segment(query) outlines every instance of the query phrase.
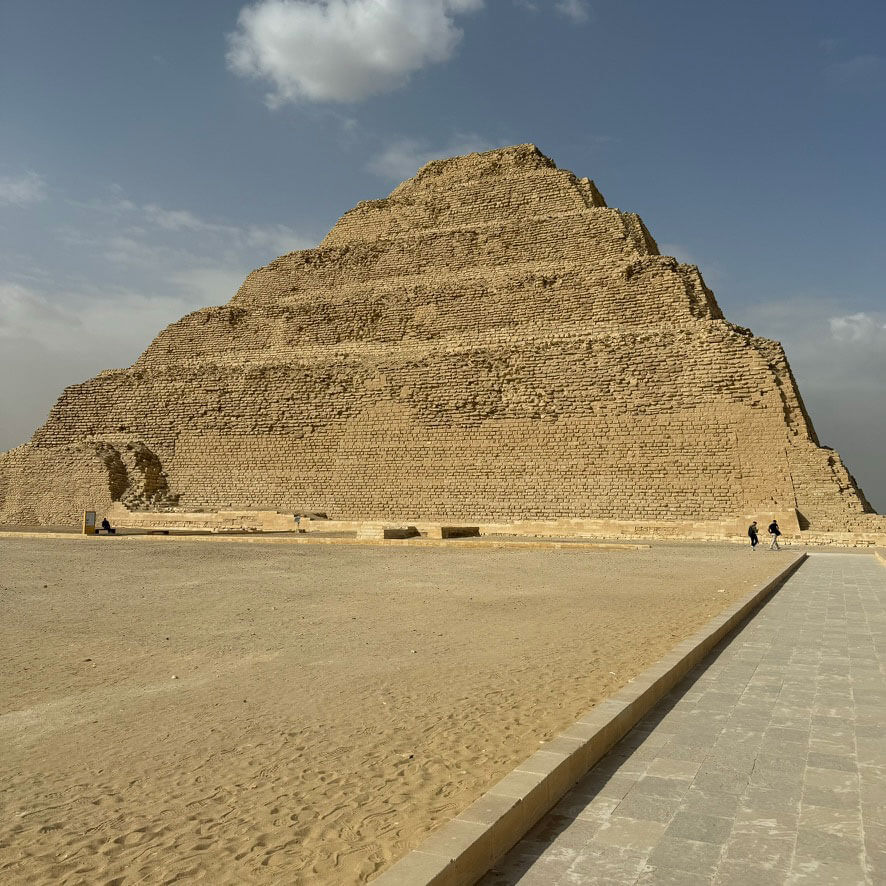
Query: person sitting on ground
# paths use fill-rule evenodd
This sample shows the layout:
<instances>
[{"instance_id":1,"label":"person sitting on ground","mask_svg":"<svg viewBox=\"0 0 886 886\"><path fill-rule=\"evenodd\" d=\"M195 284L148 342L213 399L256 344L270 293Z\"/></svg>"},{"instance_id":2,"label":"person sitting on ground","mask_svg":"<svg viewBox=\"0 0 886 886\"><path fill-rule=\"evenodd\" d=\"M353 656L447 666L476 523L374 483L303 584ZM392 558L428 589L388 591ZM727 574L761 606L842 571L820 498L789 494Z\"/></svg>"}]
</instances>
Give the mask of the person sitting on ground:
<instances>
[{"instance_id":1,"label":"person sitting on ground","mask_svg":"<svg viewBox=\"0 0 886 886\"><path fill-rule=\"evenodd\" d=\"M106 516L101 522L101 530L105 531L109 534L116 534L116 529L112 528Z\"/></svg>"},{"instance_id":2,"label":"person sitting on ground","mask_svg":"<svg viewBox=\"0 0 886 886\"><path fill-rule=\"evenodd\" d=\"M758 538L758 534L757 521L753 521L751 525L748 528L748 535L750 539L750 542L753 552L759 542Z\"/></svg>"},{"instance_id":3,"label":"person sitting on ground","mask_svg":"<svg viewBox=\"0 0 886 886\"><path fill-rule=\"evenodd\" d=\"M776 518L772 522L768 528L768 532L772 537L772 541L770 546L770 550L780 550L778 539L781 534Z\"/></svg>"}]
</instances>

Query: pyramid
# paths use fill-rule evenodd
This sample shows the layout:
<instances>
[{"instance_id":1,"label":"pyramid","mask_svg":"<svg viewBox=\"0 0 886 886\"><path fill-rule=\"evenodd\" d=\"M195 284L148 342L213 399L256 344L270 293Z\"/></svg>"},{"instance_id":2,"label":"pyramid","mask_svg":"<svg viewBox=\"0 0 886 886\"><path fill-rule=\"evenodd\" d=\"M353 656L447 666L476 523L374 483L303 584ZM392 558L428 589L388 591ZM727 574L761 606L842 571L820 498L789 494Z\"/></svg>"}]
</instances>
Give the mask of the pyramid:
<instances>
[{"instance_id":1,"label":"pyramid","mask_svg":"<svg viewBox=\"0 0 886 886\"><path fill-rule=\"evenodd\" d=\"M254 508L319 511L341 519L437 520L481 523L568 520L713 521L773 513L796 513L799 527L827 531L884 528L835 451L820 446L781 346L726 321L697 268L665 257L637 214L609 208L593 182L561 169L531 144L432 162L382 200L364 201L345 214L317 248L286 254L250 274L228 304L194 311L161 332L131 368L107 371L65 390L29 443L0 456L0 523L76 523L85 507L101 510L118 501L132 510Z\"/></svg>"}]
</instances>

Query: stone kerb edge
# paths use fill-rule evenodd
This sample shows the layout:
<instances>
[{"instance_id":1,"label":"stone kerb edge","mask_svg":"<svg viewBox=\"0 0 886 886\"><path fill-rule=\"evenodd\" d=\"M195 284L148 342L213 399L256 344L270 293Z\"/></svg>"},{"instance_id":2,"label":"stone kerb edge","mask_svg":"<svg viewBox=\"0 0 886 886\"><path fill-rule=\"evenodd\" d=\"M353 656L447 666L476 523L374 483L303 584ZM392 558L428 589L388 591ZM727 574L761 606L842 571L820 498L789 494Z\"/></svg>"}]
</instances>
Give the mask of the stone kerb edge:
<instances>
[{"instance_id":1,"label":"stone kerb edge","mask_svg":"<svg viewBox=\"0 0 886 886\"><path fill-rule=\"evenodd\" d=\"M628 551L650 550L652 545L643 543L578 541L568 542L536 540L482 539L431 539L423 538L401 539L334 538L288 535L244 534L178 532L173 529L167 534L158 534L159 531L117 535L112 537L116 543L121 540L143 542L157 542L179 540L257 544L283 544L380 547L509 549L520 550L556 550L585 552L599 550ZM0 538L79 539L97 544L97 538L74 532L30 531L0 530ZM102 542L110 537L102 536Z\"/></svg>"},{"instance_id":2,"label":"stone kerb edge","mask_svg":"<svg viewBox=\"0 0 886 886\"><path fill-rule=\"evenodd\" d=\"M778 589L808 557L805 552L795 557L779 574L725 610L612 697L604 701L542 747L455 818L438 828L420 845L371 882L380 886L468 886L475 883L543 817L569 790L669 692L726 637L732 633Z\"/></svg>"}]
</instances>

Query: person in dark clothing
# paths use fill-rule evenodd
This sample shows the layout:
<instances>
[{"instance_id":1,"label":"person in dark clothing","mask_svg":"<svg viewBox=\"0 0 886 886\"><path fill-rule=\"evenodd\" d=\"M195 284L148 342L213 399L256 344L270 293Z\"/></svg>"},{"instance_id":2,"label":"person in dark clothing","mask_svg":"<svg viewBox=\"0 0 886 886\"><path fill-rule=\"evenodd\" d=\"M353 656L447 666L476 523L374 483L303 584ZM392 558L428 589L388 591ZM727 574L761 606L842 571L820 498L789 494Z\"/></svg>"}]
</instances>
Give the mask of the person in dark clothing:
<instances>
[{"instance_id":1,"label":"person in dark clothing","mask_svg":"<svg viewBox=\"0 0 886 886\"><path fill-rule=\"evenodd\" d=\"M105 531L109 534L116 534L116 529L112 528L106 516L101 522L101 530Z\"/></svg>"},{"instance_id":2,"label":"person in dark clothing","mask_svg":"<svg viewBox=\"0 0 886 886\"><path fill-rule=\"evenodd\" d=\"M753 521L751 525L748 528L748 536L749 536L752 549L753 552L759 542L758 535L757 521Z\"/></svg>"},{"instance_id":3,"label":"person in dark clothing","mask_svg":"<svg viewBox=\"0 0 886 886\"><path fill-rule=\"evenodd\" d=\"M781 534L776 518L772 522L768 527L768 531L772 538L772 541L770 545L770 550L780 550L778 539Z\"/></svg>"}]
</instances>

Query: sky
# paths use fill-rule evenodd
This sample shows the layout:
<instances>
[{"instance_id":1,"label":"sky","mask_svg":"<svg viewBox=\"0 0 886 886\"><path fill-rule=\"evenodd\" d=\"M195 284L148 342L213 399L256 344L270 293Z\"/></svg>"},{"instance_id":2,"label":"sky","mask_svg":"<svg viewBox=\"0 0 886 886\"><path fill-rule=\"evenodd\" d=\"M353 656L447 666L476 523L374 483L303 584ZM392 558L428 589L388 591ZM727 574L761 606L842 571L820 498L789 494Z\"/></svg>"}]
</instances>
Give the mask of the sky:
<instances>
[{"instance_id":1,"label":"sky","mask_svg":"<svg viewBox=\"0 0 886 886\"><path fill-rule=\"evenodd\" d=\"M640 213L664 253L698 265L729 320L783 343L822 443L837 448L875 507L886 511L886 301L883 266L886 231L886 5L876 0L748 0L712 3L708 0L263 0L0 0L0 451L26 442L63 388L106 369L130 365L160 330L194 308L227 303L246 274L282 253L315 245L344 211L362 199L382 197L431 158L533 141L561 167L594 179L611 206Z\"/></svg>"}]
</instances>

